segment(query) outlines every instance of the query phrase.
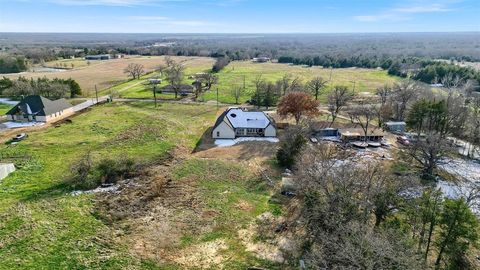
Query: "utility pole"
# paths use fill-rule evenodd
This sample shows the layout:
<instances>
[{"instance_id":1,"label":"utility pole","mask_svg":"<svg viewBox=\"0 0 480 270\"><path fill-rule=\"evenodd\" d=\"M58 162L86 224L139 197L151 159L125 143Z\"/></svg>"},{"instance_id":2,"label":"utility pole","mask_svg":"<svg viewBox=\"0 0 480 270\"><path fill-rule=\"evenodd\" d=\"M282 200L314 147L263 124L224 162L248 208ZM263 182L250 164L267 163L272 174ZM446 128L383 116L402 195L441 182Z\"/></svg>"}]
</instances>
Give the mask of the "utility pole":
<instances>
[{"instance_id":1,"label":"utility pole","mask_svg":"<svg viewBox=\"0 0 480 270\"><path fill-rule=\"evenodd\" d=\"M355 93L355 91L356 81L353 81L353 93Z\"/></svg>"},{"instance_id":2,"label":"utility pole","mask_svg":"<svg viewBox=\"0 0 480 270\"><path fill-rule=\"evenodd\" d=\"M216 87L216 92L217 106L217 111L219 108L219 102L218 91L218 87Z\"/></svg>"},{"instance_id":3,"label":"utility pole","mask_svg":"<svg viewBox=\"0 0 480 270\"><path fill-rule=\"evenodd\" d=\"M95 83L95 87L96 99L96 103L98 103L98 93L97 86Z\"/></svg>"},{"instance_id":4,"label":"utility pole","mask_svg":"<svg viewBox=\"0 0 480 270\"><path fill-rule=\"evenodd\" d=\"M333 68L331 66L330 69L330 76L329 81L333 80L332 79Z\"/></svg>"},{"instance_id":5,"label":"utility pole","mask_svg":"<svg viewBox=\"0 0 480 270\"><path fill-rule=\"evenodd\" d=\"M243 75L243 88L245 91L246 87L246 75Z\"/></svg>"},{"instance_id":6,"label":"utility pole","mask_svg":"<svg viewBox=\"0 0 480 270\"><path fill-rule=\"evenodd\" d=\"M154 99L155 109L157 107L157 103L156 92L156 85L153 86L153 91Z\"/></svg>"}]
</instances>

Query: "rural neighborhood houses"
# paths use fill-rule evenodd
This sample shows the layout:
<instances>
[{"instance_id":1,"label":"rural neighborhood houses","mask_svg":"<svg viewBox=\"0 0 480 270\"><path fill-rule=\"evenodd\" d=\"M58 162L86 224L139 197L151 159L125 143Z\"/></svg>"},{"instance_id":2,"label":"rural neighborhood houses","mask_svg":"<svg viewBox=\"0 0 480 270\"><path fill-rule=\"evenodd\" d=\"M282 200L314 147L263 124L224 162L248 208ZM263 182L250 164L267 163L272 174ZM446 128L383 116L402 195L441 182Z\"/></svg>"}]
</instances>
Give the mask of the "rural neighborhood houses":
<instances>
[{"instance_id":1,"label":"rural neighborhood houses","mask_svg":"<svg viewBox=\"0 0 480 270\"><path fill-rule=\"evenodd\" d=\"M215 139L234 139L240 137L276 137L276 129L275 124L272 119L263 112L253 111L248 111L244 108L232 107L223 112L218 118L212 130L212 137Z\"/></svg>"},{"instance_id":2,"label":"rural neighborhood houses","mask_svg":"<svg viewBox=\"0 0 480 270\"><path fill-rule=\"evenodd\" d=\"M41 122L48 122L70 116L74 113L72 106L66 99L60 99L53 101L41 96L37 95L32 95L24 98L16 105L6 113L8 121L15 121L30 122L34 121Z\"/></svg>"}]
</instances>

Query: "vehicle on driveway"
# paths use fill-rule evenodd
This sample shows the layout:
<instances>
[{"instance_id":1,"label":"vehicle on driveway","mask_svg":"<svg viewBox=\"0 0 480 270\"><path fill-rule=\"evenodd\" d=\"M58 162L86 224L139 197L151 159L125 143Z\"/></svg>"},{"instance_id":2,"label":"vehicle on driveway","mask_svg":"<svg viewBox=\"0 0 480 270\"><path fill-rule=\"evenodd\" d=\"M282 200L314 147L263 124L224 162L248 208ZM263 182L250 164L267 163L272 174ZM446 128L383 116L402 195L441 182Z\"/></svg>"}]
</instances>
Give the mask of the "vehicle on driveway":
<instances>
[{"instance_id":1,"label":"vehicle on driveway","mask_svg":"<svg viewBox=\"0 0 480 270\"><path fill-rule=\"evenodd\" d=\"M398 136L397 138L397 142L405 146L407 146L411 144L409 139L405 136Z\"/></svg>"}]
</instances>

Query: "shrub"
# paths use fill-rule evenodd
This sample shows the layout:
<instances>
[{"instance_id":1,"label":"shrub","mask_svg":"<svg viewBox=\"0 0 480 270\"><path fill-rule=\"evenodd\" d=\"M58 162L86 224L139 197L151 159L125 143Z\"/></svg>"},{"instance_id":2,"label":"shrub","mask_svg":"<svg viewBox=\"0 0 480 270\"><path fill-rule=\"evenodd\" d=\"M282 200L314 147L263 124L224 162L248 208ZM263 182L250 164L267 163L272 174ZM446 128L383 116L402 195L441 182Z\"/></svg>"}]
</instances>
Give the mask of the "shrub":
<instances>
[{"instance_id":1,"label":"shrub","mask_svg":"<svg viewBox=\"0 0 480 270\"><path fill-rule=\"evenodd\" d=\"M290 127L286 130L285 137L283 141L280 146L280 148L277 152L276 157L280 165L288 168L292 168L295 162L296 158L301 151L303 147L306 143L306 139L304 133L305 132L302 127L296 126L294 127Z\"/></svg>"},{"instance_id":2,"label":"shrub","mask_svg":"<svg viewBox=\"0 0 480 270\"><path fill-rule=\"evenodd\" d=\"M97 162L93 162L89 152L71 167L71 176L69 180L70 183L74 189L79 189L86 190L95 188L103 184L114 184L123 179L135 176L141 167L139 162L129 158L108 159L103 159Z\"/></svg>"}]
</instances>

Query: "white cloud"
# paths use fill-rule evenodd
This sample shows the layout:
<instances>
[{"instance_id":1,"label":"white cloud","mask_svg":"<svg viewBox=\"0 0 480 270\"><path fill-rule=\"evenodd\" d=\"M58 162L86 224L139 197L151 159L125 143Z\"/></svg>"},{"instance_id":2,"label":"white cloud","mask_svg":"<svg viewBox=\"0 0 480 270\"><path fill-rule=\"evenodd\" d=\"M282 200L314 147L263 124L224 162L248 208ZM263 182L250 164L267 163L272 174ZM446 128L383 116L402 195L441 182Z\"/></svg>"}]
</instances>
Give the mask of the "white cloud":
<instances>
[{"instance_id":1,"label":"white cloud","mask_svg":"<svg viewBox=\"0 0 480 270\"><path fill-rule=\"evenodd\" d=\"M371 15L362 15L354 16L353 18L358 21L366 22L389 21L398 21L407 20L411 19L413 14L430 13L448 12L453 10L445 3L433 3L421 4L415 3L409 6L403 6L386 10L380 13Z\"/></svg>"}]
</instances>

